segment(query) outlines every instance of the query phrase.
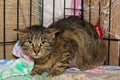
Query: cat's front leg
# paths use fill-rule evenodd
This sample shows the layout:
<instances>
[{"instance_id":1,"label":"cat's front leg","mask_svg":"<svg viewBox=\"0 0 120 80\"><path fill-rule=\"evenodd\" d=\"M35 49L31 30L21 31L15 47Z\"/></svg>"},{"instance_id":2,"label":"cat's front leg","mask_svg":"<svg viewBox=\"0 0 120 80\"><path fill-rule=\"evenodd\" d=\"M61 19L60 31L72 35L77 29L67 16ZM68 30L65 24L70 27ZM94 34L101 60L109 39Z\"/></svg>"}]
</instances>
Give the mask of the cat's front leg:
<instances>
[{"instance_id":1,"label":"cat's front leg","mask_svg":"<svg viewBox=\"0 0 120 80\"><path fill-rule=\"evenodd\" d=\"M68 66L69 68L70 62L73 58L73 56L68 52L63 52L63 54L60 58L55 64L52 69L48 74L48 76L53 76L51 77L59 75L63 73Z\"/></svg>"},{"instance_id":2,"label":"cat's front leg","mask_svg":"<svg viewBox=\"0 0 120 80\"><path fill-rule=\"evenodd\" d=\"M60 62L59 62L57 63L56 63L52 69L52 71L51 69L48 73L48 78L49 76L52 77L59 75L64 72L64 71L68 65L69 64L64 64Z\"/></svg>"},{"instance_id":3,"label":"cat's front leg","mask_svg":"<svg viewBox=\"0 0 120 80\"><path fill-rule=\"evenodd\" d=\"M36 75L37 74L41 75L43 71L39 66L40 65L35 65L33 69L30 74L32 76Z\"/></svg>"}]
</instances>

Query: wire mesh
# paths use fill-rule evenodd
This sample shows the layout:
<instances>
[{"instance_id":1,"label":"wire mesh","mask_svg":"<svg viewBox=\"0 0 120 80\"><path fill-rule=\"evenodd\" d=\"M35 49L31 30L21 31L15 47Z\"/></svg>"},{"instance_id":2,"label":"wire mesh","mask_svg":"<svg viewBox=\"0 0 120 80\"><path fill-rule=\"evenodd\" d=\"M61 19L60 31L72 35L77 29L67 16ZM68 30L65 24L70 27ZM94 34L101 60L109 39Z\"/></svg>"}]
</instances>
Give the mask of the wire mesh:
<instances>
[{"instance_id":1,"label":"wire mesh","mask_svg":"<svg viewBox=\"0 0 120 80\"><path fill-rule=\"evenodd\" d=\"M104 34L104 41L105 41L108 48L108 59L107 64L118 65L120 65L120 55L119 51L120 51L119 45L120 37L119 39L120 34L118 31L119 27L117 27L117 30L112 27L114 25L118 26L119 23L118 19L116 23L116 21L117 17L116 17L112 14L115 12L117 16L118 15L114 10L114 7L117 7L119 11L120 9L120 5L118 8L118 6L120 2L119 0L107 0L103 1L99 0L0 0L0 23L1 21L0 28L0 39L1 37L0 44L0 59L13 58L10 54L15 42L19 39L19 35L12 31L12 30L16 28L19 29L19 28L23 28L26 26L30 26L36 24L41 24L46 27L50 24L55 22L56 21L61 18L65 18L68 16L72 15L76 16L80 16L81 18L86 20L93 24L97 23L97 22L99 18L99 22L102 26ZM112 61L112 57L110 57L116 54L117 60L116 62ZM113 49L117 51L116 53L112 52L113 48L112 46L115 46L116 49ZM115 42L115 44L112 43ZM116 3L118 4L115 4ZM114 35L111 35L112 34Z\"/></svg>"}]
</instances>

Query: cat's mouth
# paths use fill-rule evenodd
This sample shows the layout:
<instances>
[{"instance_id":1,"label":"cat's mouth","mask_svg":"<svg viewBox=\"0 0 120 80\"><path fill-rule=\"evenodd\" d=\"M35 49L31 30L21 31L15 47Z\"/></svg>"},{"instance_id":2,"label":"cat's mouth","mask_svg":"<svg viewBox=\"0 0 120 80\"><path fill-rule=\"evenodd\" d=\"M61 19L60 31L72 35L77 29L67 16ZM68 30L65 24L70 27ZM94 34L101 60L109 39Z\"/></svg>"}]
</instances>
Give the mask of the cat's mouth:
<instances>
[{"instance_id":1,"label":"cat's mouth","mask_svg":"<svg viewBox=\"0 0 120 80\"><path fill-rule=\"evenodd\" d=\"M43 56L41 54L37 54L33 53L32 56L34 58L39 58Z\"/></svg>"},{"instance_id":2,"label":"cat's mouth","mask_svg":"<svg viewBox=\"0 0 120 80\"><path fill-rule=\"evenodd\" d=\"M43 58L49 55L50 54L45 54L37 53L39 54L33 53L31 56L34 58Z\"/></svg>"},{"instance_id":3,"label":"cat's mouth","mask_svg":"<svg viewBox=\"0 0 120 80\"><path fill-rule=\"evenodd\" d=\"M46 56L44 55L40 52L39 53L35 54L37 53L33 53L31 56L34 58L41 58Z\"/></svg>"},{"instance_id":4,"label":"cat's mouth","mask_svg":"<svg viewBox=\"0 0 120 80\"><path fill-rule=\"evenodd\" d=\"M39 56L34 55L34 56L31 57L35 58L40 58L40 56Z\"/></svg>"}]
</instances>

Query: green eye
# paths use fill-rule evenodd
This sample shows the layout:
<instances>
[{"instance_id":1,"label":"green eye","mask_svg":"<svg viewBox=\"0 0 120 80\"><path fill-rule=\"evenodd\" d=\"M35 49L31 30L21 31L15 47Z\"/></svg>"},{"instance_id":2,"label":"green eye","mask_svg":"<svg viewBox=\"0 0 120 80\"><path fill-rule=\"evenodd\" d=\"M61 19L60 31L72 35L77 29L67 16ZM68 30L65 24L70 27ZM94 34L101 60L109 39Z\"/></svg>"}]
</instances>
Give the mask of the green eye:
<instances>
[{"instance_id":1,"label":"green eye","mask_svg":"<svg viewBox=\"0 0 120 80\"><path fill-rule=\"evenodd\" d=\"M41 45L44 45L45 43L45 41L43 41L42 40Z\"/></svg>"},{"instance_id":2,"label":"green eye","mask_svg":"<svg viewBox=\"0 0 120 80\"><path fill-rule=\"evenodd\" d=\"M32 44L32 41L31 40L27 41L30 43L28 44Z\"/></svg>"}]
</instances>

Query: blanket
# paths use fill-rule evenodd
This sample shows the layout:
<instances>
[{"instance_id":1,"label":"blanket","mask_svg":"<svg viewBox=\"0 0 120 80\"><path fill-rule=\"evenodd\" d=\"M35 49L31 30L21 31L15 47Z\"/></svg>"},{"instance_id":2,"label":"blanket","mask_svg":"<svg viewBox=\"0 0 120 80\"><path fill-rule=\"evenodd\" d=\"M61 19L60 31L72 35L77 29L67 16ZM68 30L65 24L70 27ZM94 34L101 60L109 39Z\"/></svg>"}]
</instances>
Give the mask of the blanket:
<instances>
[{"instance_id":1,"label":"blanket","mask_svg":"<svg viewBox=\"0 0 120 80\"><path fill-rule=\"evenodd\" d=\"M34 65L34 64L31 60L31 62L23 58L19 58L15 60L0 60L0 80L120 80L120 75L119 77L120 71L120 67L118 66L100 66L97 68L89 70L84 71L80 71L79 69L73 67L71 68L66 69L64 73L58 76L52 77L46 77L48 73L46 72L45 72L41 75L39 75L31 76L30 73Z\"/></svg>"}]
</instances>

